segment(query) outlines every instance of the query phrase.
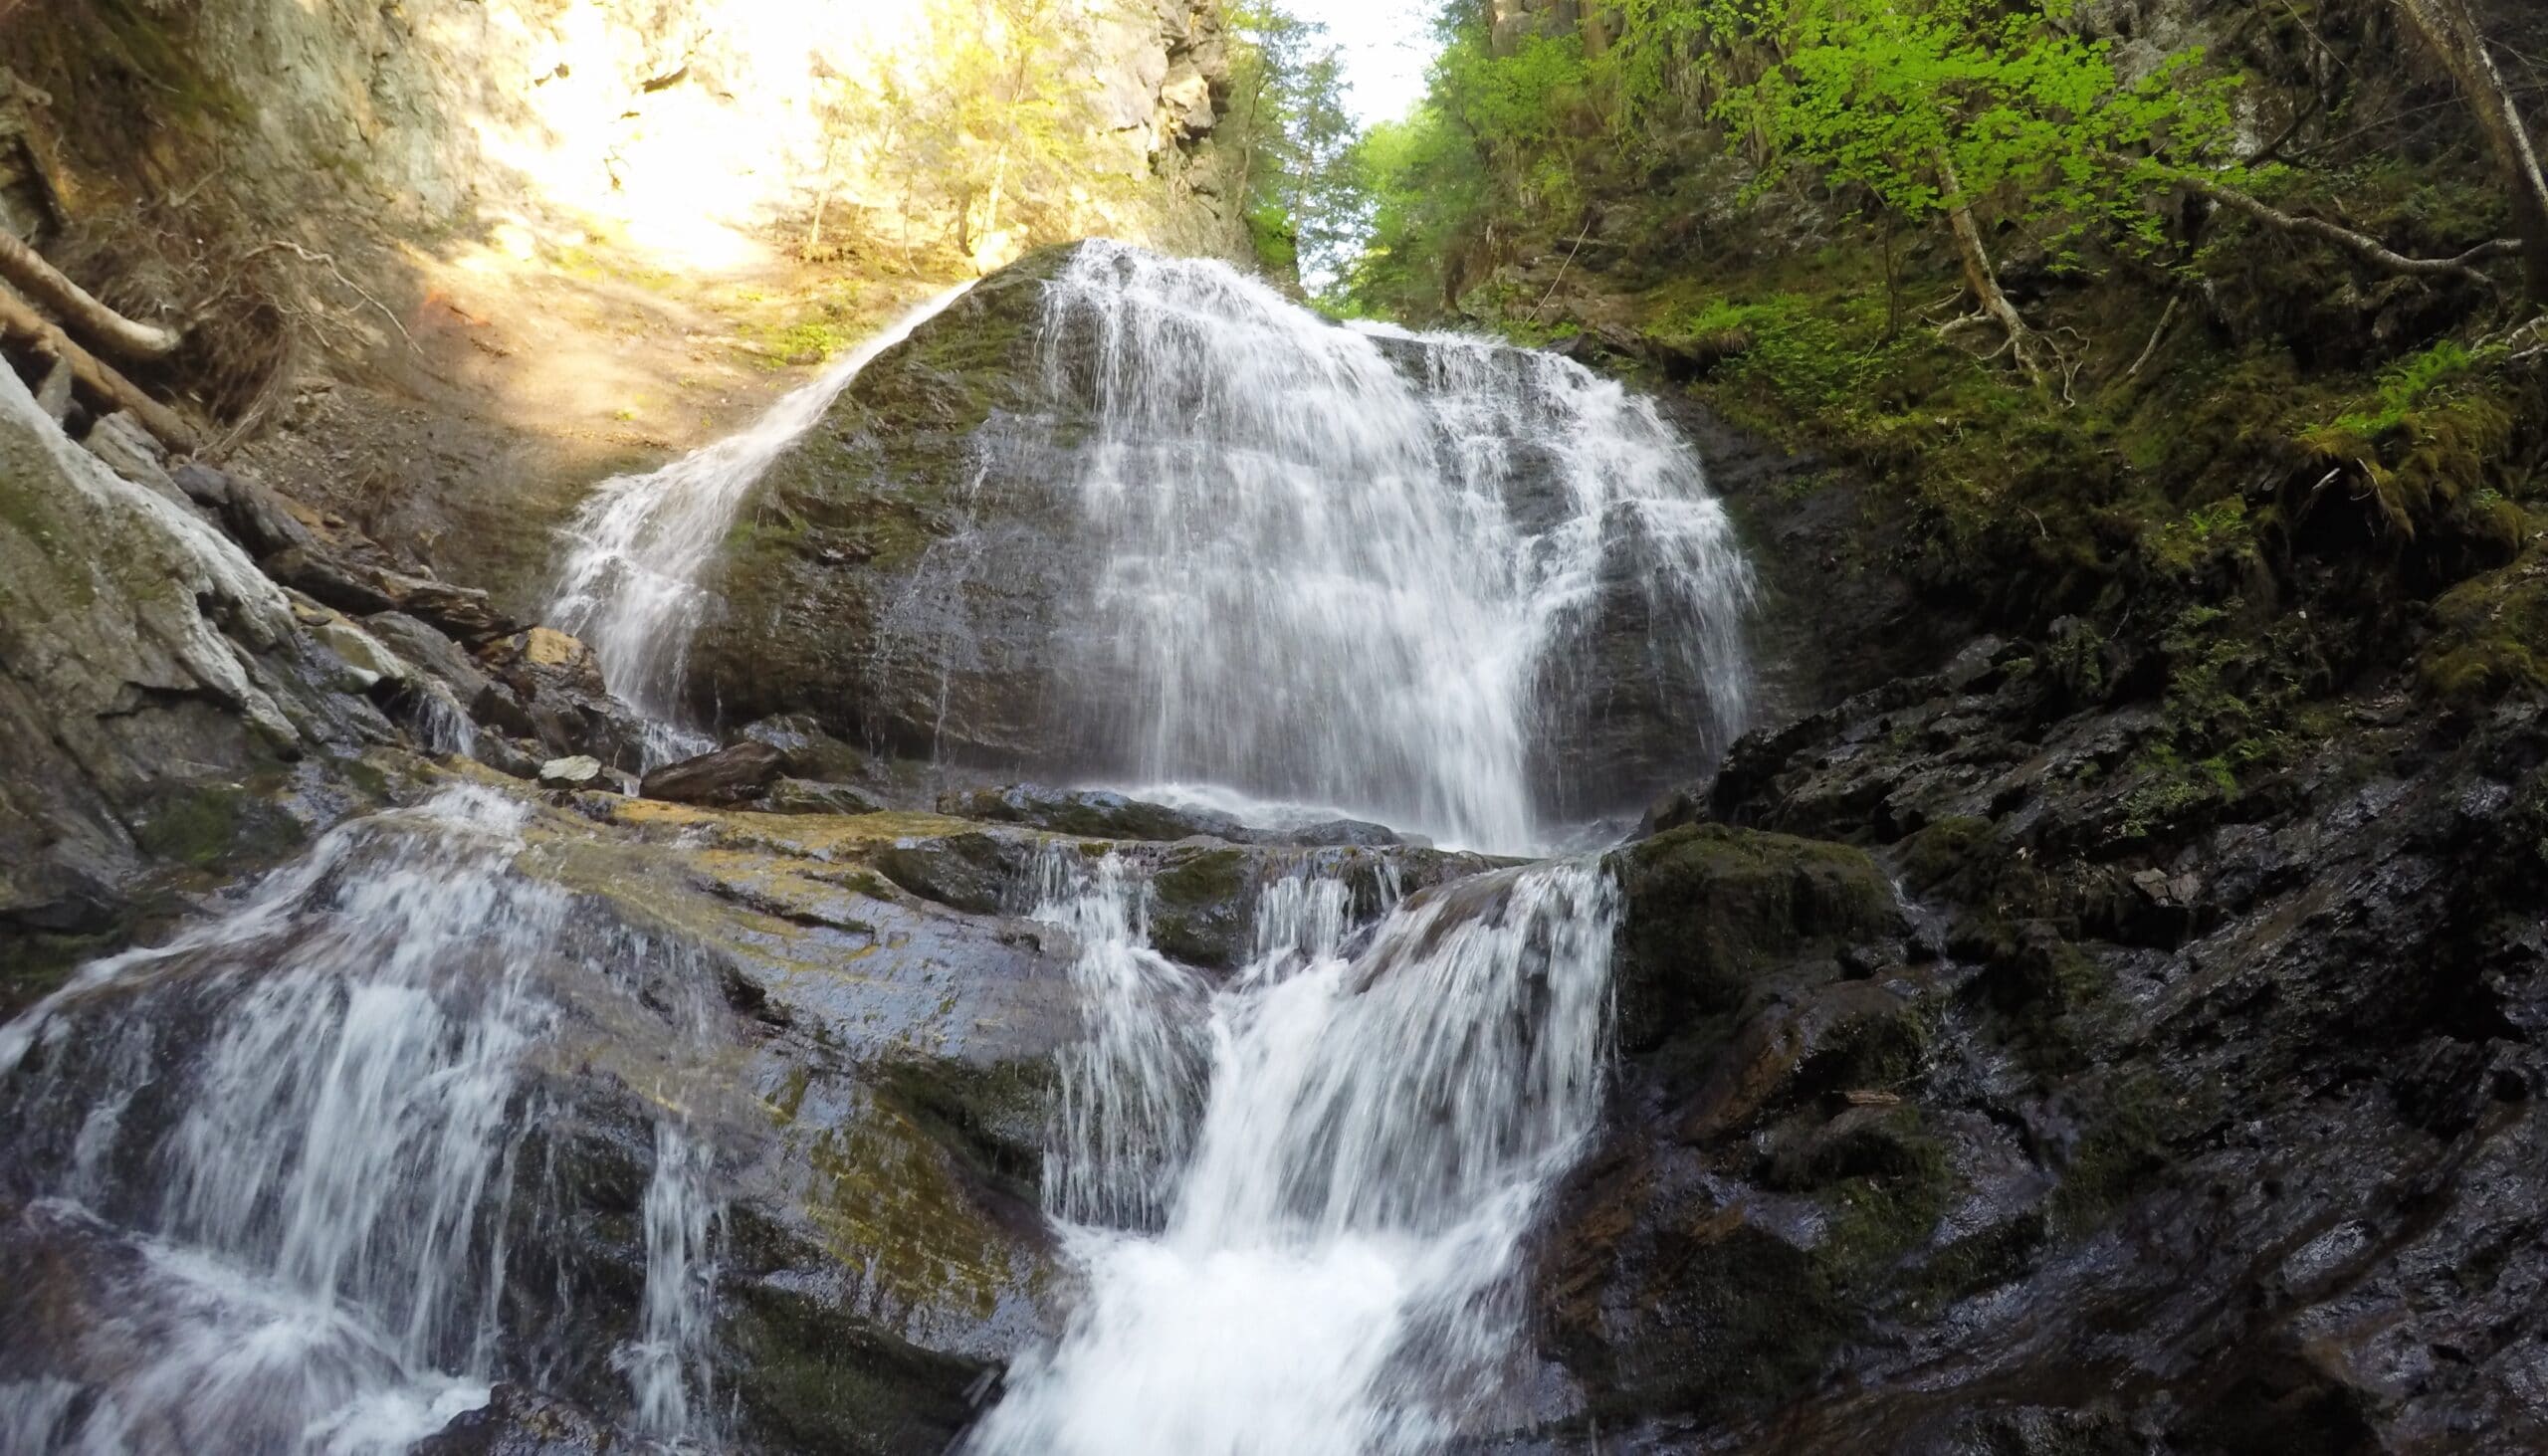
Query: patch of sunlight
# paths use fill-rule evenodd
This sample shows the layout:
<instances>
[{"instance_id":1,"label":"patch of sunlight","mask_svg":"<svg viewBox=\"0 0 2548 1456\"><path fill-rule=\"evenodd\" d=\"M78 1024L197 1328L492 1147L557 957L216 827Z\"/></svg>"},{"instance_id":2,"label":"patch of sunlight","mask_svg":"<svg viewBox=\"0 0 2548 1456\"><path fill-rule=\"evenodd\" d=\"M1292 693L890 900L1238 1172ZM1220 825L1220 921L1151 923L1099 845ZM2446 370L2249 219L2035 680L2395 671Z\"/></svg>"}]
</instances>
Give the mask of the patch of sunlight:
<instances>
[{"instance_id":1,"label":"patch of sunlight","mask_svg":"<svg viewBox=\"0 0 2548 1456\"><path fill-rule=\"evenodd\" d=\"M589 218L654 266L683 273L737 273L766 265L771 255L758 238L774 221L806 210L826 162L825 111L844 85L863 85L913 53L906 43L923 22L920 0L690 0L652 27L639 27L597 0L486 0L466 14L444 12L426 24L426 40L448 54L481 57L486 67L460 116L487 170L528 205ZM536 247L510 233L495 240L494 254L522 264Z\"/></svg>"}]
</instances>

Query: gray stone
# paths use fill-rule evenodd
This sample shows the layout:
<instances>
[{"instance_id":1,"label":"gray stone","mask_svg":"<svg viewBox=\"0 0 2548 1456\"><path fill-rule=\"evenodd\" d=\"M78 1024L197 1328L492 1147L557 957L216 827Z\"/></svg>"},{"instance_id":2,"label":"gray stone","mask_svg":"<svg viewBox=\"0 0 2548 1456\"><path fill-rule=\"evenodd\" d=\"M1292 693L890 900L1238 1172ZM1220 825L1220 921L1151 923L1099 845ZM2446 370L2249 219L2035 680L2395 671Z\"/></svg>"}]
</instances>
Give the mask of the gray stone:
<instances>
[{"instance_id":1,"label":"gray stone","mask_svg":"<svg viewBox=\"0 0 2548 1456\"><path fill-rule=\"evenodd\" d=\"M602 786L604 767L598 760L588 755L572 755L546 760L539 768L538 781L542 787L571 789Z\"/></svg>"}]
</instances>

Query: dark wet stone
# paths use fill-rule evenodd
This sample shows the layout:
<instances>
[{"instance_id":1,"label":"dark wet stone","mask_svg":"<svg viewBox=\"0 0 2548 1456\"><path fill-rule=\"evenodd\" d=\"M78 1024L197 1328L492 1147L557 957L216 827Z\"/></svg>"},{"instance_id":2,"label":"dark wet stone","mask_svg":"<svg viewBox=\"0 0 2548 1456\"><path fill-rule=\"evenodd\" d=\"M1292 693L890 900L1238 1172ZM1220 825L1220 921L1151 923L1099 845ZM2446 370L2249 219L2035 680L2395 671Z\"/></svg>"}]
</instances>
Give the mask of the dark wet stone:
<instances>
[{"instance_id":1,"label":"dark wet stone","mask_svg":"<svg viewBox=\"0 0 2548 1456\"><path fill-rule=\"evenodd\" d=\"M781 753L767 744L748 740L654 769L645 774L639 791L645 797L677 802L711 805L735 805L761 799L780 772Z\"/></svg>"}]
</instances>

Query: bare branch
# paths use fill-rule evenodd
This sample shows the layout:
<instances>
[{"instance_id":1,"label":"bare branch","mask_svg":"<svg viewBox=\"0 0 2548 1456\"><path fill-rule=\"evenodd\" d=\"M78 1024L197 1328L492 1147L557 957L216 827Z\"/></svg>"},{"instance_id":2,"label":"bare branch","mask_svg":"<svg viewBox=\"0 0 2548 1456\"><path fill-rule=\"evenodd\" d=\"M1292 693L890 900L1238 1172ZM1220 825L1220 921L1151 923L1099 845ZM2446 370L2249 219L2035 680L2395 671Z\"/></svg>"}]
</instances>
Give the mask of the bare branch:
<instances>
[{"instance_id":1,"label":"bare branch","mask_svg":"<svg viewBox=\"0 0 2548 1456\"><path fill-rule=\"evenodd\" d=\"M2401 275L2434 277L2450 275L2491 288L2493 282L2478 266L2486 262L2522 254L2523 246L2518 240L2492 240L2450 259L2417 259L2400 254L2374 238L2325 220L2286 213L2247 193L2196 173L2171 170L2169 176L2200 194L2278 230L2308 236L2330 244L2375 267Z\"/></svg>"}]
</instances>

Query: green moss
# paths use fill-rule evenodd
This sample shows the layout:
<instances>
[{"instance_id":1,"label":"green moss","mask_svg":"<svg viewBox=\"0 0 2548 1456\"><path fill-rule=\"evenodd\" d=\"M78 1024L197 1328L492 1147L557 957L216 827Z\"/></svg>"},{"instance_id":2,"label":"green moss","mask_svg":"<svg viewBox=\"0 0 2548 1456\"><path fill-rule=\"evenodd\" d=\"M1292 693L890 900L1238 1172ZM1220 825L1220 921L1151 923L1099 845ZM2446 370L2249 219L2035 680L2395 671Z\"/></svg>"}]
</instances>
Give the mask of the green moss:
<instances>
[{"instance_id":1,"label":"green moss","mask_svg":"<svg viewBox=\"0 0 2548 1456\"><path fill-rule=\"evenodd\" d=\"M950 1161L952 1155L891 1100L872 1099L857 1113L812 1138L805 1153L817 1178L806 1211L838 1259L864 1271L878 1293L899 1308L949 1308L987 1320L1023 1275L1031 1285L1041 1272L1014 1267L1012 1247L975 1202Z\"/></svg>"},{"instance_id":2,"label":"green moss","mask_svg":"<svg viewBox=\"0 0 2548 1456\"><path fill-rule=\"evenodd\" d=\"M282 856L300 847L307 837L305 827L287 811L250 787L218 784L170 794L144 812L133 826L134 838L143 850L158 860L208 870L237 862L257 863Z\"/></svg>"},{"instance_id":3,"label":"green moss","mask_svg":"<svg viewBox=\"0 0 2548 1456\"><path fill-rule=\"evenodd\" d=\"M2417 661L2420 676L2427 689L2447 701L2467 705L2487 703L2514 692L2536 693L2548 688L2548 553L2534 547L2511 565L2467 581L2441 597L2434 610L2439 632Z\"/></svg>"},{"instance_id":4,"label":"green moss","mask_svg":"<svg viewBox=\"0 0 2548 1456\"><path fill-rule=\"evenodd\" d=\"M1988 820L1969 817L1950 817L1936 822L1913 834L1897 851L1904 881L1911 890L1928 893L1961 877L1990 843L1993 828Z\"/></svg>"},{"instance_id":5,"label":"green moss","mask_svg":"<svg viewBox=\"0 0 2548 1456\"><path fill-rule=\"evenodd\" d=\"M137 0L93 0L84 8L101 41L100 55L125 67L151 89L171 119L190 126L211 122L234 128L252 125L256 111L229 83L202 64L200 50L192 42L189 23L181 14Z\"/></svg>"},{"instance_id":6,"label":"green moss","mask_svg":"<svg viewBox=\"0 0 2548 1456\"><path fill-rule=\"evenodd\" d=\"M1630 1051L1650 1050L1681 1029L1730 1013L1742 1003L1756 975L1773 965L1894 933L1900 922L1892 887L1871 859L1851 847L1712 824L1681 827L1616 853L1608 862L1627 899L1616 979L1621 1043Z\"/></svg>"},{"instance_id":7,"label":"green moss","mask_svg":"<svg viewBox=\"0 0 2548 1456\"><path fill-rule=\"evenodd\" d=\"M882 1069L883 1085L922 1129L965 1157L979 1173L999 1181L1028 1203L1034 1201L1041 1171L1041 1144L1055 1090L1053 1064L1043 1059L1002 1062L988 1068L943 1058L925 1060L906 1058L891 1062Z\"/></svg>"},{"instance_id":8,"label":"green moss","mask_svg":"<svg viewBox=\"0 0 2548 1456\"><path fill-rule=\"evenodd\" d=\"M2168 1131L2184 1121L2183 1108L2171 1101L2156 1079L2144 1074L2108 1079L2099 1090L2103 1094L2064 1162L2050 1207L2054 1225L2063 1235L2073 1237L2090 1230L2136 1195L2148 1191L2152 1180L2169 1166Z\"/></svg>"},{"instance_id":9,"label":"green moss","mask_svg":"<svg viewBox=\"0 0 2548 1456\"><path fill-rule=\"evenodd\" d=\"M1954 1180L1942 1145L1922 1131L1918 1109L1906 1106L1892 1110L1816 1147L1805 1174L1827 1216L1822 1240L1815 1250L1815 1263L1834 1290L1854 1290L1881 1283L1887 1271L1929 1236L1944 1213Z\"/></svg>"},{"instance_id":10,"label":"green moss","mask_svg":"<svg viewBox=\"0 0 2548 1456\"><path fill-rule=\"evenodd\" d=\"M801 1289L767 1280L739 1282L726 1304L722 1333L736 1356L732 1390L743 1424L759 1443L780 1449L822 1450L876 1456L947 1446L972 1415L962 1393L980 1376L980 1364L922 1350L873 1327L847 1308Z\"/></svg>"},{"instance_id":11,"label":"green moss","mask_svg":"<svg viewBox=\"0 0 2548 1456\"><path fill-rule=\"evenodd\" d=\"M2042 1214L2030 1211L1954 1239L1922 1259L1896 1283L1894 1297L1903 1316L1926 1320L1958 1301L2022 1278L2046 1243L2049 1230Z\"/></svg>"},{"instance_id":12,"label":"green moss","mask_svg":"<svg viewBox=\"0 0 2548 1456\"><path fill-rule=\"evenodd\" d=\"M1246 888L1251 856L1239 849L1214 849L1180 857L1154 877L1151 887L1160 906L1173 910L1223 907L1233 904Z\"/></svg>"}]
</instances>

